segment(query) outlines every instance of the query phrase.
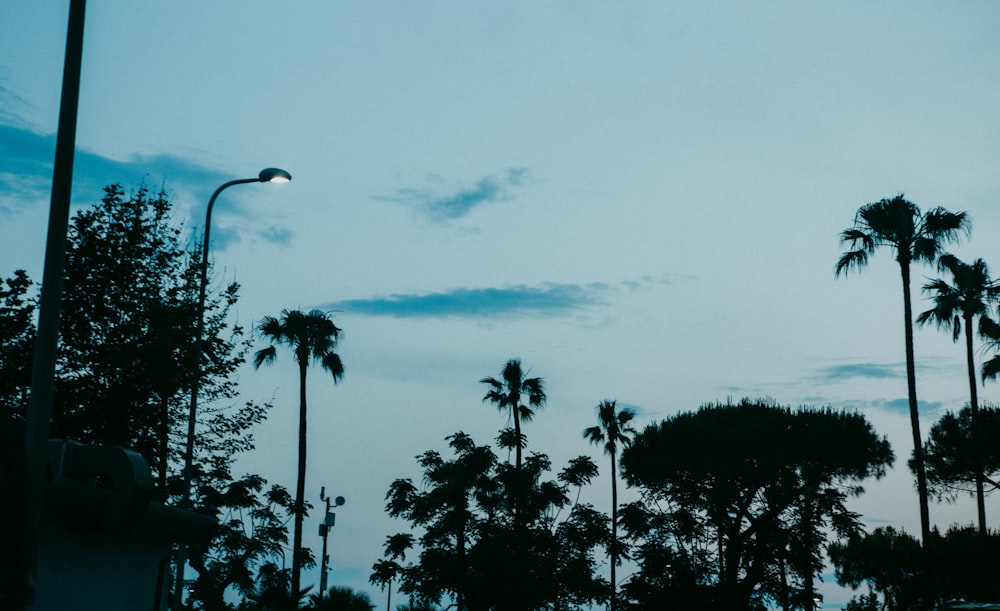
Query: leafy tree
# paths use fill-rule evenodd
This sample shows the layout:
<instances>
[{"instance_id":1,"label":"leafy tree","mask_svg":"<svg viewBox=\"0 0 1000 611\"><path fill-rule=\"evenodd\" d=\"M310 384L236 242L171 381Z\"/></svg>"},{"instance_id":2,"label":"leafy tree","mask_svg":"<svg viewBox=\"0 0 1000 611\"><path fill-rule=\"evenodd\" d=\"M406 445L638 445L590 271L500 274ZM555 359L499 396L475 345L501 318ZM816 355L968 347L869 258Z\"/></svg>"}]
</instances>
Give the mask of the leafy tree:
<instances>
[{"instance_id":1,"label":"leafy tree","mask_svg":"<svg viewBox=\"0 0 1000 611\"><path fill-rule=\"evenodd\" d=\"M985 482L993 489L1000 489L1000 451L995 443L976 445L976 437L987 441L1000 438L1000 409L988 404L981 407L976 414L976 426L973 428L973 415L970 407L963 408L958 413L947 411L930 429L926 446L926 458L929 488L931 493L944 500L954 500L958 492L965 492L975 494L977 481Z\"/></svg>"},{"instance_id":2,"label":"leafy tree","mask_svg":"<svg viewBox=\"0 0 1000 611\"><path fill-rule=\"evenodd\" d=\"M246 594L237 607L238 611L299 611L308 591L300 591L296 597L291 596L290 580L290 570L281 568L275 562L267 561L258 569L256 584L252 591Z\"/></svg>"},{"instance_id":3,"label":"leafy tree","mask_svg":"<svg viewBox=\"0 0 1000 611\"><path fill-rule=\"evenodd\" d=\"M32 283L24 270L16 270L13 276L4 280L0 279L0 411L9 417L22 419L26 416L34 343L34 318L35 302L27 295Z\"/></svg>"},{"instance_id":4,"label":"leafy tree","mask_svg":"<svg viewBox=\"0 0 1000 611\"><path fill-rule=\"evenodd\" d=\"M127 194L120 184L108 185L100 202L74 213L67 238L65 278L56 374L52 434L89 443L121 445L139 452L152 468L159 500L177 500L185 436L201 246L183 247L182 228L171 220L171 203L165 191L151 192L143 187ZM206 303L205 362L201 387L200 437L194 464L194 484L202 493L195 509L213 514L222 510L208 491L224 491L253 479L252 475L234 483L230 468L239 453L253 448L252 426L264 420L269 404L239 403L236 374L251 348L242 328L232 320L231 312L239 297L239 285L230 282L212 291ZM35 301L26 296L32 282L19 270L0 289L0 409L23 418ZM224 527L212 543L224 547L203 549L204 558L223 558L227 539ZM210 592L205 575L199 574L203 590Z\"/></svg>"},{"instance_id":5,"label":"leafy tree","mask_svg":"<svg viewBox=\"0 0 1000 611\"><path fill-rule=\"evenodd\" d=\"M943 245L957 241L962 234L969 232L969 222L964 212L954 213L938 207L923 213L918 206L899 195L891 199L885 199L861 206L856 213L854 225L841 233L841 242L850 248L839 259L835 268L836 276L853 269L861 270L867 266L869 257L879 248L886 247L894 251L901 273L904 309L905 348L909 408L914 451L913 465L916 472L922 535L925 540L930 534L929 507L916 388L912 309L910 289L910 267L913 262L933 262L941 253Z\"/></svg>"},{"instance_id":6,"label":"leafy tree","mask_svg":"<svg viewBox=\"0 0 1000 611\"><path fill-rule=\"evenodd\" d=\"M180 229L169 222L170 205L164 192L153 195L144 189L127 196L120 185L110 185L100 203L73 216L69 234L53 426L54 432L88 442L127 446L138 451L163 473L167 470L160 432L179 419L177 414L164 413L163 402L180 393L187 381L183 354L187 354L194 309L186 294L185 269L188 262L180 240ZM158 328L166 310L186 309L168 328ZM174 360L176 365L164 370L163 363Z\"/></svg>"},{"instance_id":7,"label":"leafy tree","mask_svg":"<svg viewBox=\"0 0 1000 611\"><path fill-rule=\"evenodd\" d=\"M1000 599L1000 585L996 578L1000 568L1000 532L994 531L983 534L974 526L955 526L949 528L935 543L933 556L935 564L932 574L936 602L953 601L957 600L981 603L994 603Z\"/></svg>"},{"instance_id":8,"label":"leafy tree","mask_svg":"<svg viewBox=\"0 0 1000 611\"><path fill-rule=\"evenodd\" d=\"M951 328L954 342L958 340L964 330L970 399L970 410L973 436L967 450L973 455L974 462L978 462L984 444L977 439L977 416L979 411L973 337L973 324L975 319L988 315L990 305L1000 294L1000 286L995 285L989 275L988 267L982 259L978 259L970 265L949 254L940 257L938 263L941 270L950 272L953 279L952 285L943 279L936 279L923 286L924 290L932 294L935 307L920 314L916 320L920 326L932 321L940 328ZM980 531L985 534L987 530L986 521L982 468L978 468L975 485L978 518Z\"/></svg>"},{"instance_id":9,"label":"leafy tree","mask_svg":"<svg viewBox=\"0 0 1000 611\"><path fill-rule=\"evenodd\" d=\"M708 556L717 566L713 595L721 609L751 609L768 601L795 602L782 593L781 581L787 572L800 579L799 598L812 599L810 580L823 569L821 554L829 532L842 537L858 531L857 515L845 508L847 497L862 493L860 482L869 477L881 477L893 458L887 441L878 437L862 415L823 410L782 408L770 402L744 400L737 404L706 405L696 412L685 412L646 428L622 454L621 464L625 480L643 492L645 518L636 519L632 508L625 523L630 533L641 533L642 520L658 515L679 548L676 554L696 569ZM643 543L655 543L662 534L654 533L652 538L637 542L644 558L655 557Z\"/></svg>"},{"instance_id":10,"label":"leafy tree","mask_svg":"<svg viewBox=\"0 0 1000 611\"><path fill-rule=\"evenodd\" d=\"M531 610L544 608L571 609L605 600L609 585L596 575L595 549L608 544L606 518L588 506L569 502L570 490L588 483L597 473L596 465L585 456L574 460L553 481L544 479L552 464L545 455L533 453L525 458L520 468L498 461L490 446L479 446L464 432L447 437L454 456L450 460L431 450L417 457L423 472L423 490L408 479L394 480L387 494L387 512L424 531L419 538L420 555L416 563L401 568L401 591L420 603L439 603L443 597L453 600L458 611L485 611L489 609ZM569 510L565 519L559 520L562 510Z\"/></svg>"},{"instance_id":11,"label":"leafy tree","mask_svg":"<svg viewBox=\"0 0 1000 611\"><path fill-rule=\"evenodd\" d=\"M257 569L266 563L282 558L288 541L287 520L293 507L291 496L283 487L275 485L265 491L266 481L257 475L248 475L219 489L209 486L203 487L200 492L202 510L214 509L219 525L212 541L208 545L192 546L189 550L189 563L199 573L193 588L193 600L198 607L207 611L221 611L231 609L225 600L226 593L231 590L243 596L252 596L258 590Z\"/></svg>"},{"instance_id":12,"label":"leafy tree","mask_svg":"<svg viewBox=\"0 0 1000 611\"><path fill-rule=\"evenodd\" d=\"M934 555L922 555L920 543L910 535L890 527L879 527L869 534L861 534L830 546L829 553L835 568L838 583L855 588L865 584L882 598L885 611L905 611L937 608L946 601L992 602L1000 598L1000 587L994 577L1000 568L1000 533L981 534L976 527L951 527L943 536L934 530L929 544L933 545Z\"/></svg>"},{"instance_id":13,"label":"leafy tree","mask_svg":"<svg viewBox=\"0 0 1000 611\"><path fill-rule=\"evenodd\" d=\"M606 400L597 405L598 425L584 429L583 436L593 444L602 444L611 461L612 495L611 537L610 548L610 569L611 595L609 608L613 611L617 608L616 579L616 568L620 561L617 532L618 517L617 472L617 458L619 449L629 446L636 431L629 424L636 414L630 407L617 410L616 401Z\"/></svg>"},{"instance_id":14,"label":"leafy tree","mask_svg":"<svg viewBox=\"0 0 1000 611\"><path fill-rule=\"evenodd\" d=\"M413 535L406 533L401 533L388 536L384 548L384 558L377 561L373 566L373 571L369 578L369 582L375 585L379 585L383 590L388 589L387 598L387 611L391 611L392 582L398 577L402 569L399 563L405 558L405 554L413 545L415 541Z\"/></svg>"},{"instance_id":15,"label":"leafy tree","mask_svg":"<svg viewBox=\"0 0 1000 611\"><path fill-rule=\"evenodd\" d=\"M322 611L373 611L375 607L366 593L355 591L348 587L332 586L322 597L318 594L310 595L310 608Z\"/></svg>"},{"instance_id":16,"label":"leafy tree","mask_svg":"<svg viewBox=\"0 0 1000 611\"><path fill-rule=\"evenodd\" d=\"M852 597L844 608L844 611L884 611L877 595L873 592L868 592L870 593Z\"/></svg>"},{"instance_id":17,"label":"leafy tree","mask_svg":"<svg viewBox=\"0 0 1000 611\"><path fill-rule=\"evenodd\" d=\"M544 406L546 399L543 378L527 378L519 359L510 359L502 370L500 379L489 377L484 378L479 382L488 385L489 389L482 401L492 403L501 411L507 411L514 423L513 438L505 432L501 434L502 445L515 447L517 469L522 466L522 451L526 443L521 430L521 421L531 421L535 410Z\"/></svg>"},{"instance_id":18,"label":"leafy tree","mask_svg":"<svg viewBox=\"0 0 1000 611\"><path fill-rule=\"evenodd\" d=\"M416 601L411 600L411 601L405 604L397 605L396 611L439 611L438 607L432 603Z\"/></svg>"},{"instance_id":19,"label":"leafy tree","mask_svg":"<svg viewBox=\"0 0 1000 611\"><path fill-rule=\"evenodd\" d=\"M702 610L720 608L712 576L719 568L713 553L717 540L705 518L679 509L666 499L647 497L647 501L637 501L623 506L620 513L622 526L626 537L636 543L631 557L636 561L638 568L622 587L624 597L631 602L627 607L635 610L652 609Z\"/></svg>"},{"instance_id":20,"label":"leafy tree","mask_svg":"<svg viewBox=\"0 0 1000 611\"><path fill-rule=\"evenodd\" d=\"M143 187L127 195L120 184L111 184L98 204L75 213L69 229L52 426L52 434L90 443L120 445L136 450L148 461L155 474L161 499L179 492L169 484L178 481L186 420L185 390L190 382L191 349L197 300L196 280L201 257L181 247L181 229L170 220L171 203L164 191L153 194ZM235 454L254 447L250 428L264 418L268 406L250 402L237 406L236 371L245 361L249 346L240 326L230 322L230 312L238 298L239 286L232 282L213 295L206 303L206 364L201 392L203 396L202 428L195 466L195 480L208 481L227 476Z\"/></svg>"},{"instance_id":21,"label":"leafy tree","mask_svg":"<svg viewBox=\"0 0 1000 611\"><path fill-rule=\"evenodd\" d=\"M298 465L294 516L293 555L291 581L291 592L298 592L300 588L300 573L303 562L302 541L302 524L306 509L304 497L306 465L307 418L306 387L307 372L310 361L317 363L332 376L335 383L343 377L344 369L340 356L335 352L341 329L336 326L326 313L316 310L305 313L298 310L284 310L280 318L266 317L259 323L257 330L262 337L270 341L271 345L258 351L254 359L255 368L274 362L277 354L276 345L283 345L292 349L299 372L299 416Z\"/></svg>"}]
</instances>

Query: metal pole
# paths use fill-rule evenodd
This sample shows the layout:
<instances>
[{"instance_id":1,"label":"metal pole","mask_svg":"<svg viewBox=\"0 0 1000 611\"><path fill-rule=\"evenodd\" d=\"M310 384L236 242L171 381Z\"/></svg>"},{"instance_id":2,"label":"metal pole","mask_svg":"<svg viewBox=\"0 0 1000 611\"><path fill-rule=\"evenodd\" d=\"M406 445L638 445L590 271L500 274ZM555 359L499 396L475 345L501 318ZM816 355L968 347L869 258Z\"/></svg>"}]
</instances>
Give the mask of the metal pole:
<instances>
[{"instance_id":1,"label":"metal pole","mask_svg":"<svg viewBox=\"0 0 1000 611\"><path fill-rule=\"evenodd\" d=\"M14 561L20 567L18 578L12 579L11 586L15 609L30 609L34 600L35 578L37 570L41 517L44 505L45 463L51 422L53 389L58 342L60 313L65 265L65 252L71 195L85 15L85 0L70 0L63 78L45 258L39 308L38 332L36 338L24 447L24 466L22 483L21 528L20 552Z\"/></svg>"},{"instance_id":2,"label":"metal pole","mask_svg":"<svg viewBox=\"0 0 1000 611\"><path fill-rule=\"evenodd\" d=\"M187 438L184 458L185 460L183 474L184 480L182 504L191 505L190 493L193 474L193 455L195 436L197 407L201 376L201 354L203 347L204 321L204 313L207 296L207 272L212 211L218 195L227 188L234 185L255 182L260 182L260 178L234 180L221 185L211 196L206 212L204 236L199 273L199 294L197 310L197 324L192 359L192 369L193 375L189 407Z\"/></svg>"},{"instance_id":3,"label":"metal pole","mask_svg":"<svg viewBox=\"0 0 1000 611\"><path fill-rule=\"evenodd\" d=\"M327 547L327 541L329 529L326 518L329 514L330 506L330 497L325 497L326 509L321 527L321 531L323 543L322 549L319 599L321 602L327 587L327 564L328 560Z\"/></svg>"},{"instance_id":4,"label":"metal pole","mask_svg":"<svg viewBox=\"0 0 1000 611\"><path fill-rule=\"evenodd\" d=\"M197 308L197 319L192 358L192 375L186 444L184 457L183 482L181 506L188 509L192 504L191 495L191 487L193 476L193 458L198 397L200 391L201 371L201 354L203 349L204 313L207 296L207 274L211 221L211 217L215 202L220 193L230 186L254 182L261 182L259 178L231 180L217 188L210 198L206 212L204 236L199 273L199 296ZM186 558L185 548L181 545L177 554L173 609L181 609Z\"/></svg>"}]
</instances>

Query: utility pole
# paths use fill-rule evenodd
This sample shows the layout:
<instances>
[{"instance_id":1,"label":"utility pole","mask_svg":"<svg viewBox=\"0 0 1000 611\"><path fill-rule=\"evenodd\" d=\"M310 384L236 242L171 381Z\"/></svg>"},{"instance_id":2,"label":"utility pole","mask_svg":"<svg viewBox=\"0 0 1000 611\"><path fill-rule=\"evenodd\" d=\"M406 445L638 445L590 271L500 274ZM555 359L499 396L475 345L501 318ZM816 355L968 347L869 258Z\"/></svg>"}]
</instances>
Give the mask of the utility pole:
<instances>
[{"instance_id":1,"label":"utility pole","mask_svg":"<svg viewBox=\"0 0 1000 611\"><path fill-rule=\"evenodd\" d=\"M331 505L331 498L325 495L325 487L321 487L321 491L320 495L321 501L325 501L325 507L324 518L319 527L319 535L323 541L322 548L319 599L321 601L327 588L327 570L329 561L329 557L327 551L327 538L329 530L335 525L335 513L330 511ZM341 495L333 499L333 505L337 507L344 505L346 501Z\"/></svg>"}]
</instances>

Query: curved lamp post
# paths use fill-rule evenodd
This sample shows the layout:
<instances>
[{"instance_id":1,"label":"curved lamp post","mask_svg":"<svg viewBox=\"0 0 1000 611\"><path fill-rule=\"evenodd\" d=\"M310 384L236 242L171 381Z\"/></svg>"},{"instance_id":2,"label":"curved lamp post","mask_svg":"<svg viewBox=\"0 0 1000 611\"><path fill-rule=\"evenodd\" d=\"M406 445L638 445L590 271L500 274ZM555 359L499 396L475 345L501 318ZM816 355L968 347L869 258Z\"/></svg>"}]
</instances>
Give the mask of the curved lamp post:
<instances>
[{"instance_id":1,"label":"curved lamp post","mask_svg":"<svg viewBox=\"0 0 1000 611\"><path fill-rule=\"evenodd\" d=\"M285 183L291 181L291 176L287 171L276 168L266 168L259 173L257 178L238 179L227 182L217 188L210 198L206 212L205 228L200 268L199 295L197 310L197 325L194 344L192 369L194 374L191 389L186 446L184 457L185 461L183 473L184 481L182 504L190 504L190 491L192 479L192 471L198 395L200 391L201 369L201 357L204 328L204 316L207 288L207 272L212 211L217 198L222 191L234 185L258 182L268 182Z\"/></svg>"},{"instance_id":2,"label":"curved lamp post","mask_svg":"<svg viewBox=\"0 0 1000 611\"><path fill-rule=\"evenodd\" d=\"M222 191L234 185L261 182L285 183L291 181L291 175L287 171L276 168L265 168L254 178L238 179L227 182L218 187L212 195L207 205L199 281L199 296L197 310L197 322L192 361L193 380L192 378L183 474L182 507L188 507L191 503L190 494L193 475L193 458L198 397L202 372L201 363L204 327L204 314L207 290L207 272L212 211L216 200ZM182 555L178 563L177 581L178 585L176 592L180 592L180 586L182 582L184 559ZM175 600L179 605L179 597Z\"/></svg>"}]
</instances>

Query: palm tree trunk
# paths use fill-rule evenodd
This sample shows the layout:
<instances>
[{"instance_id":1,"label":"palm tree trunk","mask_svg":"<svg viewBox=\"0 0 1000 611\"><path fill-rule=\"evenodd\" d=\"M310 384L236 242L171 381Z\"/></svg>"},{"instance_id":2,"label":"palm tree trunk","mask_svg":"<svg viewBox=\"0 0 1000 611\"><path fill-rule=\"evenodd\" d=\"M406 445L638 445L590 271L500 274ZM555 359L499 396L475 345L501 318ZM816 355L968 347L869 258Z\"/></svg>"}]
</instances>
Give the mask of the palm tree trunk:
<instances>
[{"instance_id":1,"label":"palm tree trunk","mask_svg":"<svg viewBox=\"0 0 1000 611\"><path fill-rule=\"evenodd\" d=\"M920 514L922 542L925 547L930 543L930 529L928 495L922 437L920 433L919 412L916 389L915 372L915 363L913 339L912 306L910 292L910 270L908 261L900 261L903 288L906 362L909 410L914 448L914 468L916 472Z\"/></svg>"},{"instance_id":2,"label":"palm tree trunk","mask_svg":"<svg viewBox=\"0 0 1000 611\"><path fill-rule=\"evenodd\" d=\"M970 403L972 434L972 443L975 461L976 475L976 487L977 513L980 535L987 535L985 510L983 469L981 459L981 443L979 438L977 382L975 369L973 345L972 316L965 316L965 326L967 361L970 390Z\"/></svg>"},{"instance_id":3,"label":"palm tree trunk","mask_svg":"<svg viewBox=\"0 0 1000 611\"><path fill-rule=\"evenodd\" d=\"M519 473L522 465L521 434L520 420L518 410L520 402L519 400L514 402L513 411L513 417L515 430L516 442L515 454L516 458L516 467Z\"/></svg>"},{"instance_id":4,"label":"palm tree trunk","mask_svg":"<svg viewBox=\"0 0 1000 611\"><path fill-rule=\"evenodd\" d=\"M298 466L296 488L293 545L292 577L291 584L293 600L297 601L300 590L300 575L302 560L302 529L305 510L304 505L304 496L306 465L306 412L306 377L308 361L307 357L299 359L300 377L300 399L298 453Z\"/></svg>"},{"instance_id":5,"label":"palm tree trunk","mask_svg":"<svg viewBox=\"0 0 1000 611\"><path fill-rule=\"evenodd\" d=\"M610 600L609 611L616 611L616 584L617 546L617 488L616 484L617 476L615 456L613 452L611 456L612 494L612 519L611 530L612 528L610 577L611 583L611 596Z\"/></svg>"}]
</instances>

